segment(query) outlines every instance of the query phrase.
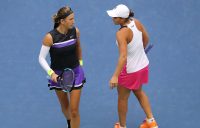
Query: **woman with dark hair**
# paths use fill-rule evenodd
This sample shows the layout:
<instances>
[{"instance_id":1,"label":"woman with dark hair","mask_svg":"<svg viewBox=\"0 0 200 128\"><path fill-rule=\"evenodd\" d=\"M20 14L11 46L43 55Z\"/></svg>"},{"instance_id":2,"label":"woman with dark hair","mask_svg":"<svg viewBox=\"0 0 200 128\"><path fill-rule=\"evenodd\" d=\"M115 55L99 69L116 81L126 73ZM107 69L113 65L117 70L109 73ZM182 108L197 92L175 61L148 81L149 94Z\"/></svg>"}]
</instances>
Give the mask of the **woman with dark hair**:
<instances>
[{"instance_id":1,"label":"woman with dark hair","mask_svg":"<svg viewBox=\"0 0 200 128\"><path fill-rule=\"evenodd\" d=\"M142 84L148 83L148 69L149 61L145 53L144 49L147 45L149 40L147 32L144 27L137 19L133 18L134 14L126 5L120 4L113 9L107 11L108 15L112 17L113 21L116 25L120 25L122 27L116 32L117 43L119 51L119 56L118 63L111 79L110 80L110 87L112 88L117 87L118 93L118 108L119 122L115 124L114 128L126 128L126 116L128 108L128 100L131 90L137 98L146 115L146 119L140 126L140 128L158 128L157 124L153 116L148 98L145 93L142 89Z\"/></svg>"},{"instance_id":2,"label":"woman with dark hair","mask_svg":"<svg viewBox=\"0 0 200 128\"><path fill-rule=\"evenodd\" d=\"M39 56L39 62L43 69L44 69L51 79L49 81L49 87L51 90L54 89L56 93L60 103L61 107L63 113L66 118L68 124L68 128L79 128L80 126L79 103L80 102L81 90L85 81L84 73L82 67L83 62L82 61L82 53L80 43L80 33L78 28L74 26L74 14L70 7L66 6L61 8L60 8L57 13L53 16L54 24L54 29L49 32L45 35ZM75 74L75 80L73 90L69 93L69 98L67 93L63 91L62 90L62 89L57 82L57 78L60 74L65 68L69 68L73 70ZM51 63L50 67L46 60L46 55L47 57L48 53L50 53Z\"/></svg>"}]
</instances>

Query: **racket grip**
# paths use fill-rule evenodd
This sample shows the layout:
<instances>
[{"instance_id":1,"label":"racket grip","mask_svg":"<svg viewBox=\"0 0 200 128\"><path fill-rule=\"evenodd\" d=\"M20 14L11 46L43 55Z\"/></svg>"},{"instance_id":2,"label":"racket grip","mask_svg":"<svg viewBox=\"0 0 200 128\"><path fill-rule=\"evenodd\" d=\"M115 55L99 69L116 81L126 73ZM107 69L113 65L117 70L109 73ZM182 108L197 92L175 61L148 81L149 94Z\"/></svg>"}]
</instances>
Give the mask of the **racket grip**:
<instances>
[{"instance_id":1,"label":"racket grip","mask_svg":"<svg viewBox=\"0 0 200 128\"><path fill-rule=\"evenodd\" d=\"M150 44L145 50L146 55L153 47L153 44Z\"/></svg>"}]
</instances>

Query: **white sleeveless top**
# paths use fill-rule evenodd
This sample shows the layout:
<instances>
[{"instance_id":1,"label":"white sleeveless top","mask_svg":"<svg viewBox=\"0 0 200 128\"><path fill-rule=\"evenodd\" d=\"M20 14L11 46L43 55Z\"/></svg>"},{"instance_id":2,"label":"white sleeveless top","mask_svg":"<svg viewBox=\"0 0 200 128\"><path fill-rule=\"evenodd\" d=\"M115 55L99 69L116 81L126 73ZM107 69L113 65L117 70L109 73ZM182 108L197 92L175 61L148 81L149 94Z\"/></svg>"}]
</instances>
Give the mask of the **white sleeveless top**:
<instances>
[{"instance_id":1,"label":"white sleeveless top","mask_svg":"<svg viewBox=\"0 0 200 128\"><path fill-rule=\"evenodd\" d=\"M133 38L129 44L127 44L127 58L126 69L127 73L133 73L138 71L146 67L149 63L149 61L144 50L143 44L142 33L142 32L138 30L135 24L134 20L133 20L126 26L131 29L133 33Z\"/></svg>"}]
</instances>

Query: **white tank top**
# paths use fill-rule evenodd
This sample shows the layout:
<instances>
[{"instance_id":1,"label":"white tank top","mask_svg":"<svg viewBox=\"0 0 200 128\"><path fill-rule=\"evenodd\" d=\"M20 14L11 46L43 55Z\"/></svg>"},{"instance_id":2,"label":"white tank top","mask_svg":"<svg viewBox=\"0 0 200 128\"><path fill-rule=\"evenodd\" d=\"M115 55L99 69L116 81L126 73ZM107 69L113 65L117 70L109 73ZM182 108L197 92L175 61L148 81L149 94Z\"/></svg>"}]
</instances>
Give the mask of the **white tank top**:
<instances>
[{"instance_id":1,"label":"white tank top","mask_svg":"<svg viewBox=\"0 0 200 128\"><path fill-rule=\"evenodd\" d=\"M127 44L127 58L126 69L127 73L131 73L136 72L146 67L149 63L149 61L145 53L143 45L142 32L138 30L135 24L134 20L133 20L126 26L131 29L133 33L133 38L129 44Z\"/></svg>"}]
</instances>

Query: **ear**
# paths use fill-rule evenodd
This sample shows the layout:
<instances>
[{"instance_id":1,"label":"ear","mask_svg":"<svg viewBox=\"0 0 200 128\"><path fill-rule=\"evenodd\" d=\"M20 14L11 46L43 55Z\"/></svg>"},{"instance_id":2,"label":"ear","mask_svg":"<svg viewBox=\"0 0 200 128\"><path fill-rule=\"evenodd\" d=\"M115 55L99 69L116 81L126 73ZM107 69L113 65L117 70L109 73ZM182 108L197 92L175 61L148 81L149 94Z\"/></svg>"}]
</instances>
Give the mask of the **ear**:
<instances>
[{"instance_id":1,"label":"ear","mask_svg":"<svg viewBox=\"0 0 200 128\"><path fill-rule=\"evenodd\" d=\"M62 25L64 23L64 19L61 19L60 22Z\"/></svg>"}]
</instances>

